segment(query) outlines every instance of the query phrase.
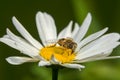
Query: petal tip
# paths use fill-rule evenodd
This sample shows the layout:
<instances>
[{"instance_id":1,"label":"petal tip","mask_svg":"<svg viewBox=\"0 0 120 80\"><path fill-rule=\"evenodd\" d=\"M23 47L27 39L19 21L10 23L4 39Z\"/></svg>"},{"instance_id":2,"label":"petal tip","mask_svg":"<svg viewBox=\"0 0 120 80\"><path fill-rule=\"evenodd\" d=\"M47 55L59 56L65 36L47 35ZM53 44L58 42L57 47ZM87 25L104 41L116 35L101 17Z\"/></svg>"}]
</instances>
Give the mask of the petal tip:
<instances>
[{"instance_id":1,"label":"petal tip","mask_svg":"<svg viewBox=\"0 0 120 80\"><path fill-rule=\"evenodd\" d=\"M38 11L36 15L37 16L44 14L40 11Z\"/></svg>"},{"instance_id":2,"label":"petal tip","mask_svg":"<svg viewBox=\"0 0 120 80\"><path fill-rule=\"evenodd\" d=\"M90 12L86 15L90 18L92 18L92 16Z\"/></svg>"},{"instance_id":3,"label":"petal tip","mask_svg":"<svg viewBox=\"0 0 120 80\"><path fill-rule=\"evenodd\" d=\"M16 17L14 15L12 18L12 21L16 20Z\"/></svg>"},{"instance_id":4,"label":"petal tip","mask_svg":"<svg viewBox=\"0 0 120 80\"><path fill-rule=\"evenodd\" d=\"M108 31L109 27L107 27L106 26L105 31Z\"/></svg>"},{"instance_id":5,"label":"petal tip","mask_svg":"<svg viewBox=\"0 0 120 80\"><path fill-rule=\"evenodd\" d=\"M20 65L18 63L14 63L14 61L12 61L11 57L6 58L4 59L10 64L16 65Z\"/></svg>"}]
</instances>

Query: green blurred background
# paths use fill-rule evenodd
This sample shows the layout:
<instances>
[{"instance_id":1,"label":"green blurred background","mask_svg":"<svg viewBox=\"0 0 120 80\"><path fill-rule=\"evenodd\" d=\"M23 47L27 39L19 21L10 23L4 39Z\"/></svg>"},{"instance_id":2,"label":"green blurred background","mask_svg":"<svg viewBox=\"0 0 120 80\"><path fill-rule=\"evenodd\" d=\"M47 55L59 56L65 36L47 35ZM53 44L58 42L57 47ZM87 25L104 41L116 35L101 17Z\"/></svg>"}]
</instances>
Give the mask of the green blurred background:
<instances>
[{"instance_id":1,"label":"green blurred background","mask_svg":"<svg viewBox=\"0 0 120 80\"><path fill-rule=\"evenodd\" d=\"M64 28L68 23L71 19L72 20L81 24L88 12L91 12L93 18L92 21L89 31L87 34L88 35L106 27L109 27L109 31L106 33L112 32L116 32L120 33L120 0L0 0L0 37L2 37L5 33L6 35L6 29L7 27L11 29L15 34L20 35L16 30L13 25L11 20L12 16L16 16L17 18L33 36L38 40L39 40L39 38L37 32L35 21L35 14L39 11L46 12L50 14L54 17L58 31L58 32ZM13 49L2 43L0 43L0 80L51 80L51 69L44 67L40 67L36 66L39 64L35 63L27 63L17 66L8 64L5 60L6 57L11 56L23 55L18 51L14 49ZM68 69L64 68L59 71L59 80L120 80L120 59L116 59L112 60L107 60L85 63L83 64L87 67L81 71L76 70L72 69ZM120 46L113 51L112 55L120 55Z\"/></svg>"}]
</instances>

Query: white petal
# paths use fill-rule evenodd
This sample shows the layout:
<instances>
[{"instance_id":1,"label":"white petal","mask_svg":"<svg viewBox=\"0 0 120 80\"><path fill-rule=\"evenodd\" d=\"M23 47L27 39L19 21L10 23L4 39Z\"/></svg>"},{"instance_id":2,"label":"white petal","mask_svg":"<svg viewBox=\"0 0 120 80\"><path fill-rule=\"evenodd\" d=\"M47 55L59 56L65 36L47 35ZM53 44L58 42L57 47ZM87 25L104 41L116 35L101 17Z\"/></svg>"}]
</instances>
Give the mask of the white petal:
<instances>
[{"instance_id":1,"label":"white petal","mask_svg":"<svg viewBox=\"0 0 120 80\"><path fill-rule=\"evenodd\" d=\"M38 56L38 54L39 52L32 49L30 49L22 44L16 42L12 40L5 38L0 38L0 41L8 45L9 46L13 47L15 49L19 50L20 52L32 57L37 56Z\"/></svg>"},{"instance_id":2,"label":"white petal","mask_svg":"<svg viewBox=\"0 0 120 80\"><path fill-rule=\"evenodd\" d=\"M15 56L13 57L9 57L5 59L9 62L8 63L15 65L19 65L26 62L35 62L39 60L37 60L32 58L24 57L19 57Z\"/></svg>"},{"instance_id":3,"label":"white petal","mask_svg":"<svg viewBox=\"0 0 120 80\"><path fill-rule=\"evenodd\" d=\"M94 58L87 59L83 60L75 61L75 63L81 63L93 61L100 60L113 59L115 59L120 58L120 56L109 56L111 57L106 57Z\"/></svg>"},{"instance_id":4,"label":"white petal","mask_svg":"<svg viewBox=\"0 0 120 80\"><path fill-rule=\"evenodd\" d=\"M22 36L34 46L39 49L43 46L42 45L30 35L30 34L23 26L14 16L12 19L13 23L15 26L15 27Z\"/></svg>"},{"instance_id":5,"label":"white petal","mask_svg":"<svg viewBox=\"0 0 120 80\"><path fill-rule=\"evenodd\" d=\"M50 62L46 61L40 61L38 65L41 66L50 66L52 64Z\"/></svg>"},{"instance_id":6,"label":"white petal","mask_svg":"<svg viewBox=\"0 0 120 80\"><path fill-rule=\"evenodd\" d=\"M23 39L15 35L8 29L7 28L7 32L8 36L7 34L8 37L5 37L5 36L2 38L0 38L0 41L18 50L27 55L31 56L32 57L39 56L39 50L38 50L34 47L28 43L26 43L28 42Z\"/></svg>"},{"instance_id":7,"label":"white petal","mask_svg":"<svg viewBox=\"0 0 120 80\"><path fill-rule=\"evenodd\" d=\"M16 42L16 44L20 44L24 46L26 48L30 50L33 54L35 56L39 55L39 50L41 49L36 49L35 47L30 44L25 40L19 37L14 34L8 29L7 28L7 33L9 37L9 39L10 39ZM24 50L23 49L23 51L24 51Z\"/></svg>"},{"instance_id":8,"label":"white petal","mask_svg":"<svg viewBox=\"0 0 120 80\"><path fill-rule=\"evenodd\" d=\"M89 12L83 23L81 26L81 27L78 32L78 33L75 38L74 37L75 42L79 43L83 38L87 32L88 28L89 28L91 21L92 18L90 13Z\"/></svg>"},{"instance_id":9,"label":"white petal","mask_svg":"<svg viewBox=\"0 0 120 80\"><path fill-rule=\"evenodd\" d=\"M112 53L113 49L112 49L105 51L100 54L98 54L91 56L85 59L97 58L100 58L108 56Z\"/></svg>"},{"instance_id":10,"label":"white petal","mask_svg":"<svg viewBox=\"0 0 120 80\"><path fill-rule=\"evenodd\" d=\"M66 28L62 30L58 35L58 39L62 38L71 37L73 35L71 33L73 21L70 21L67 27L64 27Z\"/></svg>"},{"instance_id":11,"label":"white petal","mask_svg":"<svg viewBox=\"0 0 120 80\"><path fill-rule=\"evenodd\" d=\"M82 53L77 55L76 58L76 59L80 60L88 58L95 55L99 55L102 54L102 55L107 51L111 49L113 49L119 45L120 45L120 42L112 42L114 43L109 43L105 44L104 42L104 44L99 46L100 47L97 46L89 50L86 50L86 51Z\"/></svg>"},{"instance_id":12,"label":"white petal","mask_svg":"<svg viewBox=\"0 0 120 80\"><path fill-rule=\"evenodd\" d=\"M79 43L77 48L76 51L79 51L79 49L88 43L96 39L105 33L108 29L109 28L106 28L102 30L91 35L86 38Z\"/></svg>"},{"instance_id":13,"label":"white petal","mask_svg":"<svg viewBox=\"0 0 120 80\"><path fill-rule=\"evenodd\" d=\"M18 49L15 44L15 41L5 38L0 38L0 41L4 43L13 48Z\"/></svg>"},{"instance_id":14,"label":"white petal","mask_svg":"<svg viewBox=\"0 0 120 80\"><path fill-rule=\"evenodd\" d=\"M60 65L68 68L80 69L79 70L82 68L84 68L86 67L80 64L62 64Z\"/></svg>"},{"instance_id":15,"label":"white petal","mask_svg":"<svg viewBox=\"0 0 120 80\"><path fill-rule=\"evenodd\" d=\"M28 46L26 47L30 49L34 48L34 50L38 50L36 51L40 50L40 48L38 49L30 44L30 43L20 37L19 37L14 34L7 28L6 32L7 32L8 37L9 35L9 39L11 39L26 46Z\"/></svg>"},{"instance_id":16,"label":"white petal","mask_svg":"<svg viewBox=\"0 0 120 80\"><path fill-rule=\"evenodd\" d=\"M115 59L120 58L120 56L111 56L109 57L104 57L91 59L91 61L102 60L111 59Z\"/></svg>"},{"instance_id":17,"label":"white petal","mask_svg":"<svg viewBox=\"0 0 120 80\"><path fill-rule=\"evenodd\" d=\"M77 63L75 62L82 63L90 60L91 62L91 59L102 58L106 57L110 55L112 53L113 49L110 49L110 50L100 53L102 54L98 54L91 56L87 57L83 59L75 59L77 60L72 62L74 62Z\"/></svg>"},{"instance_id":18,"label":"white petal","mask_svg":"<svg viewBox=\"0 0 120 80\"><path fill-rule=\"evenodd\" d=\"M56 40L57 39L57 35L56 28L54 21L52 17L46 13L38 12L36 16L36 23L39 34L39 35L41 39L43 44L46 45L47 45L47 41L50 40Z\"/></svg>"},{"instance_id":19,"label":"white petal","mask_svg":"<svg viewBox=\"0 0 120 80\"><path fill-rule=\"evenodd\" d=\"M75 36L77 33L80 27L79 26L76 22L75 25L73 32L72 30L72 37L73 39L77 36Z\"/></svg>"},{"instance_id":20,"label":"white petal","mask_svg":"<svg viewBox=\"0 0 120 80\"><path fill-rule=\"evenodd\" d=\"M81 49L80 52L81 53L85 51L88 51L89 49L93 49L97 48L98 45L100 47L101 45L101 47L107 44L118 41L120 38L120 34L116 33L109 33L111 34L107 34L92 42Z\"/></svg>"}]
</instances>

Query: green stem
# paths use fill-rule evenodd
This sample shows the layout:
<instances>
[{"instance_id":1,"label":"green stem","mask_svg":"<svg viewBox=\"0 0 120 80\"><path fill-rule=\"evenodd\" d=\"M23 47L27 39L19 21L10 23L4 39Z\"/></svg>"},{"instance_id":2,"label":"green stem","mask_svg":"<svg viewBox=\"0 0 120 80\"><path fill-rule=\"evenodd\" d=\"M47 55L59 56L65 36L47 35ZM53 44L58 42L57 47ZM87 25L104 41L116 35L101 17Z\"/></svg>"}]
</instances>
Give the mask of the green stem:
<instances>
[{"instance_id":1,"label":"green stem","mask_svg":"<svg viewBox=\"0 0 120 80\"><path fill-rule=\"evenodd\" d=\"M54 68L53 66L52 71L52 80L58 80L58 68Z\"/></svg>"}]
</instances>

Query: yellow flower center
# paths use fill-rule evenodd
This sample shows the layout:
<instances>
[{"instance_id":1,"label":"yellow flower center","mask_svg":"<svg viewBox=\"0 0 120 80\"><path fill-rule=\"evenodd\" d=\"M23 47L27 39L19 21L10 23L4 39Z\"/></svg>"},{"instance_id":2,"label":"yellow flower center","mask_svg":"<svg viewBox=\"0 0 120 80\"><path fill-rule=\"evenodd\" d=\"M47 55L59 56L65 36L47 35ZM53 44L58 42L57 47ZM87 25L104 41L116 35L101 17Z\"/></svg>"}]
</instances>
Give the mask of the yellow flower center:
<instances>
[{"instance_id":1,"label":"yellow flower center","mask_svg":"<svg viewBox=\"0 0 120 80\"><path fill-rule=\"evenodd\" d=\"M64 63L68 63L74 60L75 56L75 52L74 54L71 49L68 49L61 46L47 46L49 47L45 47L41 49L40 54L43 58L49 61L50 59L51 61L52 54L59 62Z\"/></svg>"}]
</instances>

